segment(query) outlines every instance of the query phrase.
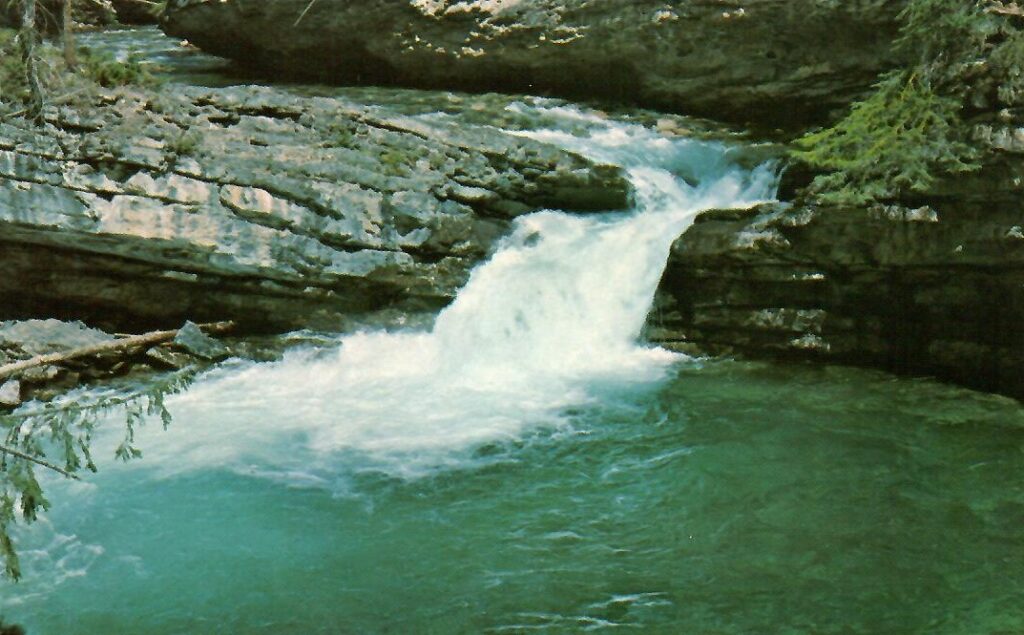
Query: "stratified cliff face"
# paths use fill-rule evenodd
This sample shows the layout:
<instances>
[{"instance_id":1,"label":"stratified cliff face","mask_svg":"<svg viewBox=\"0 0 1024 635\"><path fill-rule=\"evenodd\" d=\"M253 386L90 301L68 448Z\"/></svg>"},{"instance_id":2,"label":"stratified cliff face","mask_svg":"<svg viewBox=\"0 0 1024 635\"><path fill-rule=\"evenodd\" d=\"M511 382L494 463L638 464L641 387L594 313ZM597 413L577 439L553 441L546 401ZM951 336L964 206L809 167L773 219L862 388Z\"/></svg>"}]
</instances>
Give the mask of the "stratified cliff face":
<instances>
[{"instance_id":1,"label":"stratified cliff face","mask_svg":"<svg viewBox=\"0 0 1024 635\"><path fill-rule=\"evenodd\" d=\"M1019 83L1022 57L1019 9L992 3L993 22L977 16L978 29L991 34L988 45L955 64L941 49L932 52L931 68L946 69L944 92L961 100L949 129L934 121L921 125L924 141L908 141L915 133L899 116L888 122L860 120L838 134L841 141L824 152L837 152L832 167L878 160L884 169L850 168L849 181L876 179L869 187L884 204L820 206L812 190L799 187L812 176L797 164L781 196L792 201L788 206L706 214L677 242L661 288L661 320L653 319L652 336L713 351L727 350L757 356L772 355L852 362L909 373L934 375L972 386L1024 397L1024 203L1024 99ZM965 173L949 174L934 157L927 166L934 178L923 178L922 143L935 141L949 156L966 150L949 150L953 138L968 140L973 167ZM916 116L934 115L933 108L918 104ZM925 71L905 70L906 79ZM898 111L903 104L894 100L889 107ZM908 187L907 173L916 173Z\"/></svg>"},{"instance_id":2,"label":"stratified cliff face","mask_svg":"<svg viewBox=\"0 0 1024 635\"><path fill-rule=\"evenodd\" d=\"M373 0L171 0L164 17L164 30L216 54L290 76L317 76L341 82L373 82L421 87L476 88L611 99L671 111L708 115L719 119L773 124L803 122L845 105L893 63L890 44L896 33L896 16L905 3L883 1L837 2L830 0L696 0L666 3L641 0Z\"/></svg>"},{"instance_id":3,"label":"stratified cliff face","mask_svg":"<svg viewBox=\"0 0 1024 635\"><path fill-rule=\"evenodd\" d=\"M924 207L828 208L771 205L742 211L706 212L675 245L648 328L652 339L685 349L692 347L711 352L843 362L879 367L903 373L932 375L970 386L1024 397L1024 215L1021 210L1024 169L1020 161L1009 161L940 187Z\"/></svg>"},{"instance_id":4,"label":"stratified cliff face","mask_svg":"<svg viewBox=\"0 0 1024 635\"><path fill-rule=\"evenodd\" d=\"M390 308L406 312L433 311L447 303L514 216L545 207L579 211L627 208L631 189L617 168L596 166L575 155L491 129L430 123L335 99L298 97L268 88L196 89L178 87L147 95L124 91L103 93L92 105L48 109L46 130L0 122L0 318L63 317L123 330L160 325L176 326L184 320L237 320L243 328L345 327L346 320Z\"/></svg>"}]
</instances>

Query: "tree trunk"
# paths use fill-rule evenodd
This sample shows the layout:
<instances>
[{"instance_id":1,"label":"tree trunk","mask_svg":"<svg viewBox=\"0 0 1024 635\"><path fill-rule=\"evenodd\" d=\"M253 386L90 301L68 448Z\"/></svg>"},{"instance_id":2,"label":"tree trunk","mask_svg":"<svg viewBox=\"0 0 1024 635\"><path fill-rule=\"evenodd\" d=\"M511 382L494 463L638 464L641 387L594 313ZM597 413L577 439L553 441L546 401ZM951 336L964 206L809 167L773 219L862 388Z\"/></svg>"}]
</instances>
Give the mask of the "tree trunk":
<instances>
[{"instance_id":1,"label":"tree trunk","mask_svg":"<svg viewBox=\"0 0 1024 635\"><path fill-rule=\"evenodd\" d=\"M73 4L73 0L63 0L62 9L63 9L62 24L63 48L65 64L69 70L73 70L77 65L77 55L75 43L74 25L72 13Z\"/></svg>"},{"instance_id":2,"label":"tree trunk","mask_svg":"<svg viewBox=\"0 0 1024 635\"><path fill-rule=\"evenodd\" d=\"M29 99L26 109L26 117L37 123L42 123L43 96L38 74L38 62L36 52L36 46L38 38L36 19L36 0L22 0L23 4L21 31L19 35L26 79L29 89Z\"/></svg>"}]
</instances>

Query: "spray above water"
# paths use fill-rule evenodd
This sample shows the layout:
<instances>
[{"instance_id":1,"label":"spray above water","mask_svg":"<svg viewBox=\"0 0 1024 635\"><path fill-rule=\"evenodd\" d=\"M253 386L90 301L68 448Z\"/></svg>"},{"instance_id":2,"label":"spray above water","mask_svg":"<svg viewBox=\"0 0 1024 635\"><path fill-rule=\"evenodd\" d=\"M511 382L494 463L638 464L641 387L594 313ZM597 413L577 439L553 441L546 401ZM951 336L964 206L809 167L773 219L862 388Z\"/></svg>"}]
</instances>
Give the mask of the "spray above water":
<instances>
[{"instance_id":1,"label":"spray above water","mask_svg":"<svg viewBox=\"0 0 1024 635\"><path fill-rule=\"evenodd\" d=\"M464 465L468 455L482 445L520 439L531 430L561 425L564 409L593 401L606 387L657 380L678 355L637 343L672 243L700 211L714 207L743 206L773 197L777 179L772 165L748 171L729 162L725 145L668 138L643 127L607 121L572 108L546 108L542 114L588 128L584 134L553 130L520 133L626 169L637 193L635 210L583 216L548 210L519 218L492 258L478 267L453 304L442 312L430 332L362 333L343 337L337 352L295 352L280 362L216 371L170 404L177 420L171 430L147 441L147 460L138 465L180 469L220 466L305 480L344 469L380 470L401 477L417 476L442 466Z\"/></svg>"}]
</instances>

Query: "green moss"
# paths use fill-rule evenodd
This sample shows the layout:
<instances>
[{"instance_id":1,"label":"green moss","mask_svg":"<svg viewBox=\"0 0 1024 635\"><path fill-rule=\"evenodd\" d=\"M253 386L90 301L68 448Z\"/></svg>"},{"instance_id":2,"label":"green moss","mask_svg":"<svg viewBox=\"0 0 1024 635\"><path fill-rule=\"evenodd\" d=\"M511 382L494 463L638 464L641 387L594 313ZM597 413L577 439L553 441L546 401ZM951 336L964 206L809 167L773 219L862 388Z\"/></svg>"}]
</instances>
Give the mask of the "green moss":
<instances>
[{"instance_id":1,"label":"green moss","mask_svg":"<svg viewBox=\"0 0 1024 635\"><path fill-rule=\"evenodd\" d=\"M16 38L16 30L0 28L0 100L7 101L14 99L20 100L26 88L24 69Z\"/></svg>"},{"instance_id":2,"label":"green moss","mask_svg":"<svg viewBox=\"0 0 1024 635\"><path fill-rule=\"evenodd\" d=\"M869 97L853 105L848 115L830 128L806 134L795 142L794 157L825 173L815 179L807 192L824 203L858 204L892 200L928 190L938 178L978 169L985 157L971 144L971 126L968 120L980 109L1017 105L1024 96L1024 34L1020 31L1022 17L1001 12L999 3L943 0L912 0L901 15L903 26L896 50L913 63L882 77Z\"/></svg>"},{"instance_id":3,"label":"green moss","mask_svg":"<svg viewBox=\"0 0 1024 635\"><path fill-rule=\"evenodd\" d=\"M327 147L341 147L346 148L355 146L356 132L355 127L350 121L343 119L330 122L327 127L325 133L324 145Z\"/></svg>"},{"instance_id":4,"label":"green moss","mask_svg":"<svg viewBox=\"0 0 1024 635\"><path fill-rule=\"evenodd\" d=\"M56 98L71 92L80 91L91 84L109 88L130 85L149 87L156 86L159 82L136 57L130 57L122 62L109 53L87 49L80 49L77 66L72 72L66 67L62 51L53 42L43 42L36 49L40 59L40 78L46 98ZM10 110L20 110L27 96L27 85L24 65L15 30L0 28L0 108L4 105Z\"/></svg>"},{"instance_id":5,"label":"green moss","mask_svg":"<svg viewBox=\"0 0 1024 635\"><path fill-rule=\"evenodd\" d=\"M400 152L394 151L388 151L381 154L380 161L385 166L387 174L397 176L405 174L409 160L407 156Z\"/></svg>"},{"instance_id":6,"label":"green moss","mask_svg":"<svg viewBox=\"0 0 1024 635\"><path fill-rule=\"evenodd\" d=\"M82 48L80 65L84 75L99 85L107 88L130 85L152 86L159 83L136 56L130 56L125 60L120 60L108 52Z\"/></svg>"},{"instance_id":7,"label":"green moss","mask_svg":"<svg viewBox=\"0 0 1024 635\"><path fill-rule=\"evenodd\" d=\"M174 158L191 155L200 145L202 140L200 132L192 130L188 130L170 139L167 144L166 149Z\"/></svg>"}]
</instances>

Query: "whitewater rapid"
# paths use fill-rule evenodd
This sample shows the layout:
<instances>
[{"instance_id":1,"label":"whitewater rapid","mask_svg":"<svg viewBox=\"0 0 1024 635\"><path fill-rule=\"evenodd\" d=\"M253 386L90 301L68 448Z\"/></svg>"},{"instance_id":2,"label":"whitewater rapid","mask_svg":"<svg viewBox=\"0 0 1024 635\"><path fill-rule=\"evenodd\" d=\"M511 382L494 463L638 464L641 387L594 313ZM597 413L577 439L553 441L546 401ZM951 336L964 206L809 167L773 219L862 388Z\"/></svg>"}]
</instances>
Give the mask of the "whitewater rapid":
<instances>
[{"instance_id":1,"label":"whitewater rapid","mask_svg":"<svg viewBox=\"0 0 1024 635\"><path fill-rule=\"evenodd\" d=\"M157 431L141 441L146 453L142 468L175 471L219 467L286 478L315 480L337 471L338 464L410 478L444 466L461 465L474 450L488 444L516 441L535 431L562 426L564 410L596 400L605 389L658 380L679 355L638 342L671 246L701 210L746 205L773 198L778 178L771 163L749 171L731 162L726 145L665 136L643 126L611 121L571 107L544 108L544 118L566 122L566 128L517 133L569 149L599 161L623 166L635 189L635 209L586 216L546 210L519 218L489 260L477 267L455 301L439 315L432 329L418 332L364 332L342 337L336 349L295 351L279 362L225 367L202 378L185 394L168 401L176 422L168 432Z\"/></svg>"}]
</instances>

